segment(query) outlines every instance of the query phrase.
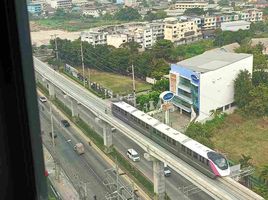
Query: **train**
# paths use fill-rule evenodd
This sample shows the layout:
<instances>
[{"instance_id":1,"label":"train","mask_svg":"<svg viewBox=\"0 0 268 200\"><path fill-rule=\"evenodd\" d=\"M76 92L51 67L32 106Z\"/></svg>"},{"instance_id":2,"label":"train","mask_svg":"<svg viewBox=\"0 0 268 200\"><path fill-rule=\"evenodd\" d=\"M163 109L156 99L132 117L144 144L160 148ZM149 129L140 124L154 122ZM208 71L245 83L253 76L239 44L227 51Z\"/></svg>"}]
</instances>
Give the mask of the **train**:
<instances>
[{"instance_id":1,"label":"train","mask_svg":"<svg viewBox=\"0 0 268 200\"><path fill-rule=\"evenodd\" d=\"M230 167L228 162L225 156L215 151L192 139L169 126L163 123L149 115L143 112L123 101L118 101L116 102L112 102L111 106L111 110L113 115L137 130L155 142L175 155L204 174L213 179L218 177L222 177L230 175Z\"/></svg>"}]
</instances>

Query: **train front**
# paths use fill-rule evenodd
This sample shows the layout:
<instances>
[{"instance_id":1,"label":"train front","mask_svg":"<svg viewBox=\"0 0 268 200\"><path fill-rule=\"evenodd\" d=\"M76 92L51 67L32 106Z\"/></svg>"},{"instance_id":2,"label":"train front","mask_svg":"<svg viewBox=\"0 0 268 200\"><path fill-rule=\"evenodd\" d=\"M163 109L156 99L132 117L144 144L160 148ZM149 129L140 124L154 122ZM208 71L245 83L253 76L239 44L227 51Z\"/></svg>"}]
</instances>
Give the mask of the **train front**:
<instances>
[{"instance_id":1,"label":"train front","mask_svg":"<svg viewBox=\"0 0 268 200\"><path fill-rule=\"evenodd\" d=\"M207 153L207 155L209 160L209 164L211 169L215 175L215 176L219 176L221 177L230 175L230 167L228 162L226 158L222 155L216 152L212 151L211 151Z\"/></svg>"}]
</instances>

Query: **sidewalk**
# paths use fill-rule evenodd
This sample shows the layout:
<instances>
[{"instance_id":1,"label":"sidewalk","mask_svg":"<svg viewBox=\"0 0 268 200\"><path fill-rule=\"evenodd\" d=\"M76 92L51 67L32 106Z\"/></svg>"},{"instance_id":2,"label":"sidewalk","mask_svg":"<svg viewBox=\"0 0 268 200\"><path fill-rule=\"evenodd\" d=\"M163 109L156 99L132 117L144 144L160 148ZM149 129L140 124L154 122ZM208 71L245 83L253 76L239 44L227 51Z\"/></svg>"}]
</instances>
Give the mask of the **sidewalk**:
<instances>
[{"instance_id":1,"label":"sidewalk","mask_svg":"<svg viewBox=\"0 0 268 200\"><path fill-rule=\"evenodd\" d=\"M62 200L79 200L79 196L77 192L69 181L67 177L63 172L64 171L60 170L60 181L56 180L55 173L55 166L54 161L51 155L45 147L44 145L43 147L44 155L45 165L49 175L48 177L56 191L59 195Z\"/></svg>"}]
</instances>

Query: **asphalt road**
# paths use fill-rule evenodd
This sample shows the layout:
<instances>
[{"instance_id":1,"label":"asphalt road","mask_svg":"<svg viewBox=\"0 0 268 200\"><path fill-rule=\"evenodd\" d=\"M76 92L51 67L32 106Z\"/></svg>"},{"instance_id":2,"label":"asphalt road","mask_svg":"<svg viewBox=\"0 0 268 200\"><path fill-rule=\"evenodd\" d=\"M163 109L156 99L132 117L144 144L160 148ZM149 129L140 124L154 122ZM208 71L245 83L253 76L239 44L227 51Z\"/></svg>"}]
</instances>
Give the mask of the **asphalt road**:
<instances>
[{"instance_id":1,"label":"asphalt road","mask_svg":"<svg viewBox=\"0 0 268 200\"><path fill-rule=\"evenodd\" d=\"M205 200L209 200L212 198L193 185L187 180L171 169L172 176L165 178L166 184L166 189L168 196L173 200L177 200L179 196L182 199ZM148 162L143 156L145 152L142 148L130 139L120 132L116 131L113 135L113 143L115 147L119 152L127 158L126 153L128 148L133 148L140 154L141 162L135 162L129 161L134 165L147 177L153 182L153 171L152 162ZM81 119L88 123L88 125L92 127L98 134L102 136L102 127L95 123L95 118L93 114L87 109L80 104L78 107L78 112ZM71 102L69 98L65 96L60 90L56 89L55 90L57 98L63 102L66 106L70 108ZM111 114L109 110L107 114Z\"/></svg>"},{"instance_id":2,"label":"asphalt road","mask_svg":"<svg viewBox=\"0 0 268 200\"><path fill-rule=\"evenodd\" d=\"M109 191L103 184L105 177L104 170L110 168L111 168L95 151L88 146L86 148L86 154L78 155L73 149L73 145L81 141L77 135L72 127L66 128L60 125L59 118L55 113L54 122L54 130L57 135L57 138L55 138L55 150L53 150L51 137L49 135L50 130L51 132L50 114L48 113L49 109L47 103L41 105L45 108L43 112L40 108L40 113L41 127L44 132L42 136L43 142L50 152L55 155L58 161L68 177L71 181L77 191L83 193L80 186L86 187L87 196L91 199L95 194L98 199L105 199L105 196Z\"/></svg>"}]
</instances>

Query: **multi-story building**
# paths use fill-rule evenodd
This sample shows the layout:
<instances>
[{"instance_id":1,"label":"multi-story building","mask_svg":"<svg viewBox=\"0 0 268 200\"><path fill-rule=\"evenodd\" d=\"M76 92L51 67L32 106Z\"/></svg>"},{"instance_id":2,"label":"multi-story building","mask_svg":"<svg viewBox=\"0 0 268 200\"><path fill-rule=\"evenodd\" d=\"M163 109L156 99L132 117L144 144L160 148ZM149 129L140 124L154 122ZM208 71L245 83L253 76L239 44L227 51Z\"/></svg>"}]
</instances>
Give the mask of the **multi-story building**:
<instances>
[{"instance_id":1,"label":"multi-story building","mask_svg":"<svg viewBox=\"0 0 268 200\"><path fill-rule=\"evenodd\" d=\"M103 31L99 29L93 29L89 31L85 31L81 32L81 39L82 41L86 41L90 44L94 46L97 45L103 45L107 44L107 38L108 32Z\"/></svg>"},{"instance_id":2,"label":"multi-story building","mask_svg":"<svg viewBox=\"0 0 268 200\"><path fill-rule=\"evenodd\" d=\"M196 41L202 38L202 35L194 19L187 19L167 18L165 21L164 38L173 42L178 45L178 44L182 44L189 43Z\"/></svg>"},{"instance_id":3,"label":"multi-story building","mask_svg":"<svg viewBox=\"0 0 268 200\"><path fill-rule=\"evenodd\" d=\"M245 30L249 30L250 28L250 24L252 23L245 21L233 21L229 22L223 22L221 23L221 27L222 31L232 31Z\"/></svg>"},{"instance_id":4,"label":"multi-story building","mask_svg":"<svg viewBox=\"0 0 268 200\"><path fill-rule=\"evenodd\" d=\"M186 1L182 1L184 2L179 2L175 3L172 7L174 9L179 10L183 12L187 10L188 9L199 8L204 9L208 6L208 2L200 2Z\"/></svg>"},{"instance_id":5,"label":"multi-story building","mask_svg":"<svg viewBox=\"0 0 268 200\"><path fill-rule=\"evenodd\" d=\"M234 81L241 70L248 70L252 75L253 65L253 55L249 54L223 52L221 51L208 51L202 54L171 65L170 76L170 91L174 93L175 95L172 101L175 107L177 107L181 112L190 114L192 118L196 118L196 121L201 121L205 120L211 116L211 112L215 110L220 111L231 111L234 106Z\"/></svg>"},{"instance_id":6,"label":"multi-story building","mask_svg":"<svg viewBox=\"0 0 268 200\"><path fill-rule=\"evenodd\" d=\"M70 0L51 0L50 3L51 7L55 9L59 9L57 8L64 9L68 9L72 7L72 1Z\"/></svg>"},{"instance_id":7,"label":"multi-story building","mask_svg":"<svg viewBox=\"0 0 268 200\"><path fill-rule=\"evenodd\" d=\"M107 45L110 45L115 47L118 48L123 44L127 42L128 42L128 35L126 34L116 34L114 35L107 35Z\"/></svg>"},{"instance_id":8,"label":"multi-story building","mask_svg":"<svg viewBox=\"0 0 268 200\"><path fill-rule=\"evenodd\" d=\"M27 3L27 8L28 12L34 15L38 15L41 14L42 10L42 3L36 2L32 2L28 4Z\"/></svg>"}]
</instances>

